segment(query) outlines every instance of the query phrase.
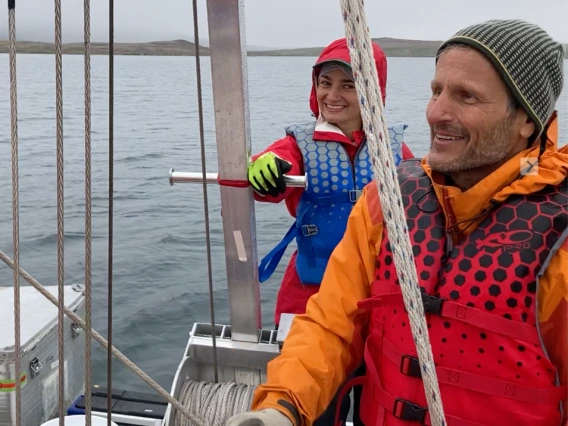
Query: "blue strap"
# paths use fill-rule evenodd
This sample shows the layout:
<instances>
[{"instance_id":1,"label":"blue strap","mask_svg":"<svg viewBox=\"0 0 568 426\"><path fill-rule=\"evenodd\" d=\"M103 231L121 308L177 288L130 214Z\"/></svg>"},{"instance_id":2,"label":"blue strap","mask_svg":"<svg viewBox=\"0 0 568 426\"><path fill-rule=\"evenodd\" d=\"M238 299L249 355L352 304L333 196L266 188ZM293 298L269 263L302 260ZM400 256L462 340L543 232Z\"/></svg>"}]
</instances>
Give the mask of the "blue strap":
<instances>
[{"instance_id":1,"label":"blue strap","mask_svg":"<svg viewBox=\"0 0 568 426\"><path fill-rule=\"evenodd\" d=\"M321 194L309 192L305 192L302 196L304 201L312 202L320 206L328 206L334 204L340 204L355 203L361 195L362 191L360 190L352 190L338 193L330 194Z\"/></svg>"},{"instance_id":2,"label":"blue strap","mask_svg":"<svg viewBox=\"0 0 568 426\"><path fill-rule=\"evenodd\" d=\"M259 266L259 282L264 282L272 275L285 251L288 245L293 241L297 234L296 221L295 221L290 228L284 237L262 260Z\"/></svg>"}]
</instances>

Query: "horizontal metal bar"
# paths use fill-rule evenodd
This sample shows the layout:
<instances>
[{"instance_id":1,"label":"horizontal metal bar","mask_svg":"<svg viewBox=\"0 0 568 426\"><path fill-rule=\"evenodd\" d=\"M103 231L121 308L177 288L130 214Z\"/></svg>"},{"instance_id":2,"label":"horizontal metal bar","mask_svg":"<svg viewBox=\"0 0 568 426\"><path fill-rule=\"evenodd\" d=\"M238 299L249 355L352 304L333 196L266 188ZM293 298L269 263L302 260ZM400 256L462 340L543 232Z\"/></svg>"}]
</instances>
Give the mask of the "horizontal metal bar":
<instances>
[{"instance_id":1,"label":"horizontal metal bar","mask_svg":"<svg viewBox=\"0 0 568 426\"><path fill-rule=\"evenodd\" d=\"M175 172L174 169L170 169L169 178L170 185L173 185L175 183L201 183L203 180L203 174L198 172ZM211 184L216 184L218 180L218 173L206 173L206 183Z\"/></svg>"},{"instance_id":2,"label":"horizontal metal bar","mask_svg":"<svg viewBox=\"0 0 568 426\"><path fill-rule=\"evenodd\" d=\"M174 169L170 169L169 178L170 185L177 183L201 183L203 180L203 174L199 172L175 172ZM307 176L297 176L283 175L287 186L292 187L298 187L305 188L307 184ZM218 173L206 173L205 179L207 184L218 184ZM246 181L230 181L235 182L235 186L239 186L238 183L246 183ZM224 186L231 186L233 185L227 184Z\"/></svg>"}]
</instances>

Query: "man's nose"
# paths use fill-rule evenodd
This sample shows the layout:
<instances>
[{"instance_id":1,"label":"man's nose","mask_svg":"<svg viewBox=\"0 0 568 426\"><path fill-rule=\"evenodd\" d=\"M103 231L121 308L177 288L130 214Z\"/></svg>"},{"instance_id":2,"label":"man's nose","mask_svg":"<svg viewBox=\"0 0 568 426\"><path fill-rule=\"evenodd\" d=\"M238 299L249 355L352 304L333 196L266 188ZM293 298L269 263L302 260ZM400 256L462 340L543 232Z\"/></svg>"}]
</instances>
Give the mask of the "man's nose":
<instances>
[{"instance_id":1,"label":"man's nose","mask_svg":"<svg viewBox=\"0 0 568 426\"><path fill-rule=\"evenodd\" d=\"M428 106L427 111L427 120L430 125L438 124L446 122L451 122L453 119L453 113L455 107L451 98L446 92L443 92L435 98L431 100Z\"/></svg>"}]
</instances>

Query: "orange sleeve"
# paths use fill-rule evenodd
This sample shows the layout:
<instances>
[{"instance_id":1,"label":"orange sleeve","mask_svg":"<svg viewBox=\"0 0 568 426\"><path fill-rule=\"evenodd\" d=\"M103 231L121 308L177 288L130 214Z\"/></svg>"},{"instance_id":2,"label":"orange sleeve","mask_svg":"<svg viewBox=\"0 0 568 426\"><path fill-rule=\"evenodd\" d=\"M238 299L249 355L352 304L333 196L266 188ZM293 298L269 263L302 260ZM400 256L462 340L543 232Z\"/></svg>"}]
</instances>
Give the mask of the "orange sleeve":
<instances>
[{"instance_id":1,"label":"orange sleeve","mask_svg":"<svg viewBox=\"0 0 568 426\"><path fill-rule=\"evenodd\" d=\"M538 297L540 330L543 342L550 358L556 367L562 384L568 385L568 239L555 254L540 281ZM564 404L565 422L567 422L568 398Z\"/></svg>"},{"instance_id":2,"label":"orange sleeve","mask_svg":"<svg viewBox=\"0 0 568 426\"><path fill-rule=\"evenodd\" d=\"M382 220L376 220L378 207L377 203L368 202L369 185L351 212L343 239L332 253L318 293L310 298L305 314L296 316L283 347L282 353L267 365L267 382L257 388L253 401L253 410L274 408L287 415L293 423L309 426L325 411L339 387L362 361L366 313L358 309L357 302L370 296L370 284L373 279L377 252L382 234ZM374 209L372 218L369 213L369 207Z\"/></svg>"}]
</instances>

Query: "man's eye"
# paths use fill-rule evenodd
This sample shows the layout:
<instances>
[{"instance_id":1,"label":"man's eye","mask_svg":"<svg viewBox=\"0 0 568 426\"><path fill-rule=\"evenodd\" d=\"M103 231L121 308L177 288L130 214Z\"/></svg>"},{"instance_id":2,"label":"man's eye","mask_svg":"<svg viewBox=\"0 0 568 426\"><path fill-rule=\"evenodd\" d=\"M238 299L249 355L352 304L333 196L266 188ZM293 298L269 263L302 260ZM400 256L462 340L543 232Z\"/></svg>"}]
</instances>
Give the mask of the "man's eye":
<instances>
[{"instance_id":1,"label":"man's eye","mask_svg":"<svg viewBox=\"0 0 568 426\"><path fill-rule=\"evenodd\" d=\"M474 101L476 100L475 96L468 92L465 91L461 93L461 95L462 99L466 101Z\"/></svg>"}]
</instances>

